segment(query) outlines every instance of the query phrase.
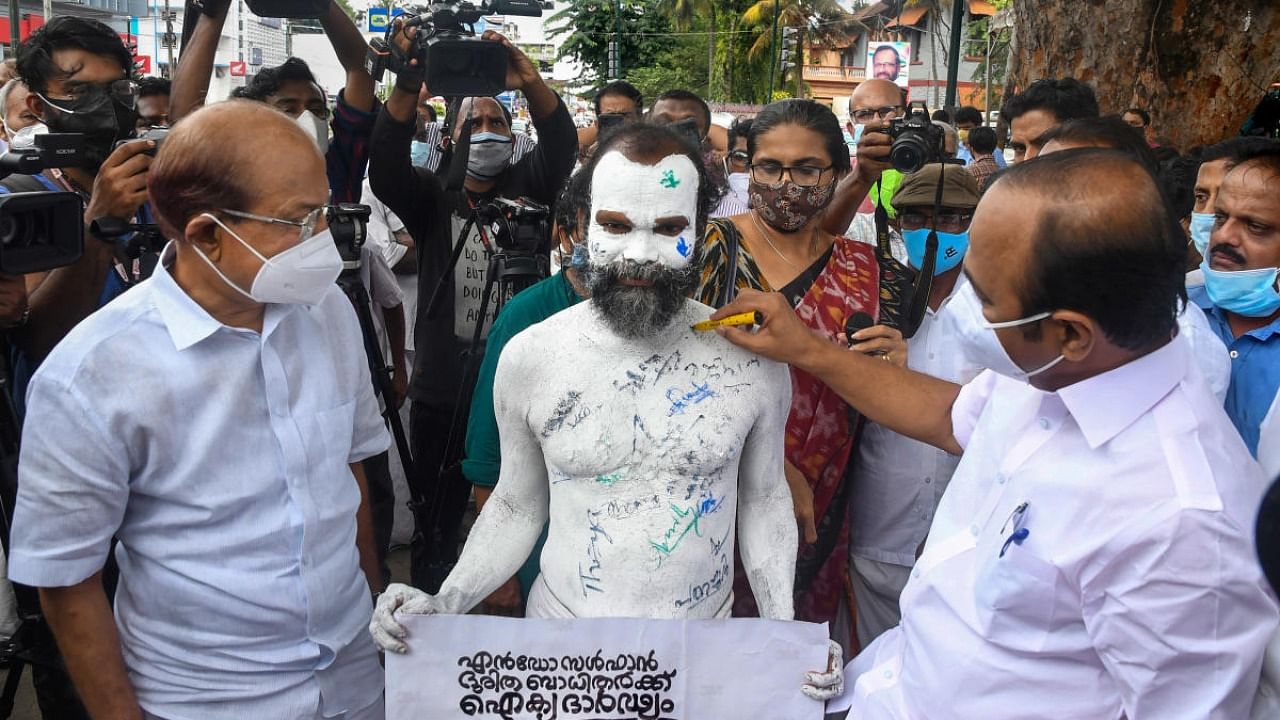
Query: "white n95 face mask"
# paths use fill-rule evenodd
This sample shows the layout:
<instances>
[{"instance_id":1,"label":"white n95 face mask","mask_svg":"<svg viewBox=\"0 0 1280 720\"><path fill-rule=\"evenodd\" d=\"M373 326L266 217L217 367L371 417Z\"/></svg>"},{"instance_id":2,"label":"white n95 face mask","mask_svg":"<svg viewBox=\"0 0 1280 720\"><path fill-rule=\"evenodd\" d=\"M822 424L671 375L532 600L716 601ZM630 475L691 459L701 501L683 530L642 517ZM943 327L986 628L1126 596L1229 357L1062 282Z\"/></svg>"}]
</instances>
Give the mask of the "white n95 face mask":
<instances>
[{"instance_id":1,"label":"white n95 face mask","mask_svg":"<svg viewBox=\"0 0 1280 720\"><path fill-rule=\"evenodd\" d=\"M321 155L327 154L330 140L328 123L324 119L309 111L304 111L295 119L295 123L299 125L314 141Z\"/></svg>"},{"instance_id":2,"label":"white n95 face mask","mask_svg":"<svg viewBox=\"0 0 1280 720\"><path fill-rule=\"evenodd\" d=\"M248 292L233 282L197 247L193 246L197 253L227 285L246 297L258 303L296 304L313 305L319 303L341 273L343 262L329 230L325 230L269 258L264 256L212 214L203 213L239 242L263 262Z\"/></svg>"},{"instance_id":3,"label":"white n95 face mask","mask_svg":"<svg viewBox=\"0 0 1280 720\"><path fill-rule=\"evenodd\" d=\"M1011 327L1036 321L1049 317L1047 313L1004 323L989 323L982 314L981 303L971 285L966 283L947 307L947 312L952 313L951 321L959 338L962 353L974 364L1015 380L1025 382L1055 366L1065 358L1061 356L1039 368L1029 371L1023 370L1011 359L995 332L996 328Z\"/></svg>"}]
</instances>

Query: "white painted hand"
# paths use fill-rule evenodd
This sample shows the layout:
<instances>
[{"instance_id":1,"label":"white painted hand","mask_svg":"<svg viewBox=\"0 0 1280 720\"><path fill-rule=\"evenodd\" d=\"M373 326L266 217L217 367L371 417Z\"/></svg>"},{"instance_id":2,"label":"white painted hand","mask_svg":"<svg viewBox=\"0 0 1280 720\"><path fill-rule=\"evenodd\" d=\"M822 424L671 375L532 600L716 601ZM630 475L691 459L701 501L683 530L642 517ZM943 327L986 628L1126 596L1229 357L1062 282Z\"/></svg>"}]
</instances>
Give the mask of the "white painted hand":
<instances>
[{"instance_id":1,"label":"white painted hand","mask_svg":"<svg viewBox=\"0 0 1280 720\"><path fill-rule=\"evenodd\" d=\"M809 698L823 702L839 696L844 692L844 671L843 652L841 646L834 641L829 640L829 660L827 673L806 672L806 682L802 686L802 692Z\"/></svg>"},{"instance_id":2,"label":"white painted hand","mask_svg":"<svg viewBox=\"0 0 1280 720\"><path fill-rule=\"evenodd\" d=\"M395 620L395 614L434 614L438 612L438 605L434 597L416 588L398 583L393 583L379 597L369 627L370 633L376 645L383 651L404 654L409 650L403 639L407 634L407 630Z\"/></svg>"}]
</instances>

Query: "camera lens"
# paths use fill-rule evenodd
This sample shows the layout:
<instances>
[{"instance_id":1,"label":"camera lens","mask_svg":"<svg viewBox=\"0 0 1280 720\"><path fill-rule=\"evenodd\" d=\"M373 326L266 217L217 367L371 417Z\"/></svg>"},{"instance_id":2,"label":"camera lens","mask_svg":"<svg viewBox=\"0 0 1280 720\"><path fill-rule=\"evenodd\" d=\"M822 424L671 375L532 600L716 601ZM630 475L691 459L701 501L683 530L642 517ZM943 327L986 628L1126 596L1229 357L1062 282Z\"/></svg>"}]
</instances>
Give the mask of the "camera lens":
<instances>
[{"instance_id":1,"label":"camera lens","mask_svg":"<svg viewBox=\"0 0 1280 720\"><path fill-rule=\"evenodd\" d=\"M40 229L35 226L42 225L39 214L13 214L6 212L0 212L0 245L10 249L25 248L37 243L41 234Z\"/></svg>"},{"instance_id":2,"label":"camera lens","mask_svg":"<svg viewBox=\"0 0 1280 720\"><path fill-rule=\"evenodd\" d=\"M919 171L925 164L929 153L926 145L914 134L905 134L893 144L890 153L891 163L895 169L904 174L909 174Z\"/></svg>"}]
</instances>

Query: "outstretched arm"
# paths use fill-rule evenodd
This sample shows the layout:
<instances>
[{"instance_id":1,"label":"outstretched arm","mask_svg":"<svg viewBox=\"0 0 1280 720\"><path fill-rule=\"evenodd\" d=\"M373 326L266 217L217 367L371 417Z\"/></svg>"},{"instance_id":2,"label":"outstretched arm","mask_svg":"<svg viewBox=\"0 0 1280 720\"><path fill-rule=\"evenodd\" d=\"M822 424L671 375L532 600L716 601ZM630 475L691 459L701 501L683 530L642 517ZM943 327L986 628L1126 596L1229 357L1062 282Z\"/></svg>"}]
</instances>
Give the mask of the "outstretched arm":
<instances>
[{"instance_id":1,"label":"outstretched arm","mask_svg":"<svg viewBox=\"0 0 1280 720\"><path fill-rule=\"evenodd\" d=\"M221 1L214 3L216 9L212 16L201 13L197 15L196 26L182 51L180 60L174 74L170 104L170 123L175 124L183 117L190 114L205 104L212 73L217 48L230 3Z\"/></svg>"},{"instance_id":2,"label":"outstretched arm","mask_svg":"<svg viewBox=\"0 0 1280 720\"><path fill-rule=\"evenodd\" d=\"M346 74L346 85L343 91L343 100L355 109L365 112L371 111L374 106L374 82L365 67L365 62L368 46L360 32L338 3L331 1L327 13L320 18L321 24Z\"/></svg>"},{"instance_id":3,"label":"outstretched arm","mask_svg":"<svg viewBox=\"0 0 1280 720\"><path fill-rule=\"evenodd\" d=\"M719 331L730 341L746 349L802 369L816 376L867 418L893 431L958 455L964 452L955 436L951 413L961 386L906 369L859 352L850 352L842 346L817 336L796 317L789 303L780 295L743 290L733 302L712 314L715 319L750 311L763 312L765 322L755 333L729 327Z\"/></svg>"},{"instance_id":4,"label":"outstretched arm","mask_svg":"<svg viewBox=\"0 0 1280 720\"><path fill-rule=\"evenodd\" d=\"M739 470L738 538L743 565L763 618L789 620L794 618L793 593L798 537L790 491L784 473L784 451L785 426L791 402L791 380L786 365L765 362L759 387L765 405L745 442Z\"/></svg>"}]
</instances>

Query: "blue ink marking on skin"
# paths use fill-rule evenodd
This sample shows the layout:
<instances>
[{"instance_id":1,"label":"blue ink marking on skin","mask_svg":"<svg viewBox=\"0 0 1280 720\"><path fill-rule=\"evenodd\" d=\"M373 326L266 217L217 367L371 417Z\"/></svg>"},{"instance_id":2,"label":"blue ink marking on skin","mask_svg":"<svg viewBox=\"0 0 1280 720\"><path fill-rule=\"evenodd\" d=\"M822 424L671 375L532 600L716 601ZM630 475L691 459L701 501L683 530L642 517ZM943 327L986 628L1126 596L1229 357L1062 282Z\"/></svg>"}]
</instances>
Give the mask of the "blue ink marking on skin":
<instances>
[{"instance_id":1,"label":"blue ink marking on skin","mask_svg":"<svg viewBox=\"0 0 1280 720\"><path fill-rule=\"evenodd\" d=\"M710 389L708 383L692 383L694 389L684 393L678 388L669 388L665 396L672 404L667 417L671 417L677 414L683 414L688 407L714 397L718 397L718 394Z\"/></svg>"},{"instance_id":2,"label":"blue ink marking on skin","mask_svg":"<svg viewBox=\"0 0 1280 720\"><path fill-rule=\"evenodd\" d=\"M584 571L581 562L579 566L579 571L584 597L588 597L588 591L603 593L602 581L597 573L602 567L598 543L601 536L611 544L614 542L600 522L602 512L587 510L587 517L591 535L587 549L587 557L591 561L589 567Z\"/></svg>"},{"instance_id":3,"label":"blue ink marking on skin","mask_svg":"<svg viewBox=\"0 0 1280 720\"><path fill-rule=\"evenodd\" d=\"M691 249L683 235L679 237L676 247L677 252L683 257L688 258L691 252Z\"/></svg>"}]
</instances>

